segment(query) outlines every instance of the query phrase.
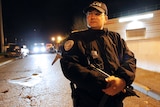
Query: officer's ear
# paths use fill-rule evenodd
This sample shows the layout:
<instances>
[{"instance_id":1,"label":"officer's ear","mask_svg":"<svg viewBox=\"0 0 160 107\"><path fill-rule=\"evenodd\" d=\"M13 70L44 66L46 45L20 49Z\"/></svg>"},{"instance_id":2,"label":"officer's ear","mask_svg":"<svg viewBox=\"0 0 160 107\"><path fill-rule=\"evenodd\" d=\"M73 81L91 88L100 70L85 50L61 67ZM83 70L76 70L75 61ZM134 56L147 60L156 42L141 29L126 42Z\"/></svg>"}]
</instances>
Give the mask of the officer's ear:
<instances>
[{"instance_id":1,"label":"officer's ear","mask_svg":"<svg viewBox=\"0 0 160 107\"><path fill-rule=\"evenodd\" d=\"M108 20L108 16L106 14L105 16L105 24L107 24Z\"/></svg>"}]
</instances>

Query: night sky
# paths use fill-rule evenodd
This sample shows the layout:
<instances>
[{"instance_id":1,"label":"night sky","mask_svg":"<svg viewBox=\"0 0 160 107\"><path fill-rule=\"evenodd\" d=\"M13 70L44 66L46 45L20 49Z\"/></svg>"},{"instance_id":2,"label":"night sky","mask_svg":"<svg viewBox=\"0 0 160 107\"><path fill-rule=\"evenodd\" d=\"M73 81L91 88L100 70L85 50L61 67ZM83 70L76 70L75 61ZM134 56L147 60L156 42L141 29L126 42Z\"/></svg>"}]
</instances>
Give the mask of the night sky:
<instances>
[{"instance_id":1,"label":"night sky","mask_svg":"<svg viewBox=\"0 0 160 107\"><path fill-rule=\"evenodd\" d=\"M30 41L36 38L39 38L36 40L44 40L48 42L52 34L55 34L62 33L62 34L70 32L72 27L73 21L74 16L78 14L82 14L82 10L90 3L94 0L2 0L2 10L4 33L5 38L7 38L8 42L14 42L15 38L22 41ZM160 4L160 0L100 0L107 4L109 12L109 19L113 14L132 9L141 8L147 6L151 6L156 4Z\"/></svg>"}]
</instances>

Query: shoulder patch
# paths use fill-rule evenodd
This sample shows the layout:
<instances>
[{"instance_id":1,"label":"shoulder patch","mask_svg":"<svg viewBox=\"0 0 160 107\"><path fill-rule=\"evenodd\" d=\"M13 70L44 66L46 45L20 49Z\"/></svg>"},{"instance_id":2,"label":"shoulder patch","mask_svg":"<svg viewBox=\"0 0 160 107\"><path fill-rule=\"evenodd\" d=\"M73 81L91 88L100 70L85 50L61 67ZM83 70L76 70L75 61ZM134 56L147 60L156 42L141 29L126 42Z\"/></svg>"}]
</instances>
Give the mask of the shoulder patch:
<instances>
[{"instance_id":1,"label":"shoulder patch","mask_svg":"<svg viewBox=\"0 0 160 107\"><path fill-rule=\"evenodd\" d=\"M64 47L65 51L69 51L73 46L74 45L74 41L73 40L69 40L65 42Z\"/></svg>"}]
</instances>

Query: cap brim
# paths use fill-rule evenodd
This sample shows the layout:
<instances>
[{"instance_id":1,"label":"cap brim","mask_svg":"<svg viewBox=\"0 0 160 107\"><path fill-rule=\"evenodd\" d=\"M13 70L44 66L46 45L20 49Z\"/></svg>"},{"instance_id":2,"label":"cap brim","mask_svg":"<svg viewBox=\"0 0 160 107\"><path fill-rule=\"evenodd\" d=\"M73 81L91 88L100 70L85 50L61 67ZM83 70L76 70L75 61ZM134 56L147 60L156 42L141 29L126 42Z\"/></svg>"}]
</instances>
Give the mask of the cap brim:
<instances>
[{"instance_id":1,"label":"cap brim","mask_svg":"<svg viewBox=\"0 0 160 107\"><path fill-rule=\"evenodd\" d=\"M89 10L94 9L95 9L102 13L106 13L104 12L106 11L101 8L96 6L91 6L89 7L83 10L85 11L82 12L87 13Z\"/></svg>"}]
</instances>

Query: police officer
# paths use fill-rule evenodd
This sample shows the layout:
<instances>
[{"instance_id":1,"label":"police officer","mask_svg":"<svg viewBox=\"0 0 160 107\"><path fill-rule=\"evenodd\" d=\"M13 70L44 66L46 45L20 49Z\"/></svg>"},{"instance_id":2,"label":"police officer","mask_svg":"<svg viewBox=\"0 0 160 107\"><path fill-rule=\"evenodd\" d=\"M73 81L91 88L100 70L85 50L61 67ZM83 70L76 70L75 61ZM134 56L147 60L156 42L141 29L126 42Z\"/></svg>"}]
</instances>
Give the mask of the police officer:
<instances>
[{"instance_id":1,"label":"police officer","mask_svg":"<svg viewBox=\"0 0 160 107\"><path fill-rule=\"evenodd\" d=\"M72 95L74 102L74 107L123 107L123 100L122 95L126 93L123 91L127 86L131 85L135 78L136 62L133 52L130 51L125 42L118 33L110 31L103 26L107 23L108 18L107 15L107 9L106 5L102 2L95 1L88 6L88 7L84 9L85 15L86 13L86 18L88 29L82 31L71 33L65 42L62 48L62 57L60 61L63 73L66 78L71 81ZM104 71L110 75L110 77L107 77L101 73L92 68L90 65L95 65L93 66Z\"/></svg>"}]
</instances>

